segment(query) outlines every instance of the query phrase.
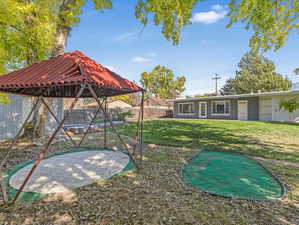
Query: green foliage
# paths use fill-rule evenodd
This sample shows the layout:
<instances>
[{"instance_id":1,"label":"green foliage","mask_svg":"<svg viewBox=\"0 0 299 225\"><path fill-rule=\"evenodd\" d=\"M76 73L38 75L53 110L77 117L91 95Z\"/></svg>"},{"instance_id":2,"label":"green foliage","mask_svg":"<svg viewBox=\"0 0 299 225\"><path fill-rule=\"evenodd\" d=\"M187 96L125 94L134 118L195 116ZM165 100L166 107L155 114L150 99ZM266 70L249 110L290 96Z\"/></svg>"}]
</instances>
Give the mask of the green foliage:
<instances>
[{"instance_id":1,"label":"green foliage","mask_svg":"<svg viewBox=\"0 0 299 225\"><path fill-rule=\"evenodd\" d=\"M88 0L50 0L36 1L2 0L0 6L0 73L5 73L6 71L13 70L23 67L47 58L50 56L56 41L56 34L58 26L70 27L77 24L80 20L81 8ZM97 10L101 10L105 8L111 8L112 4L110 0L93 0L94 6Z\"/></svg>"},{"instance_id":2,"label":"green foliage","mask_svg":"<svg viewBox=\"0 0 299 225\"><path fill-rule=\"evenodd\" d=\"M93 0L94 5L96 10L111 9L112 7L112 2L109 0Z\"/></svg>"},{"instance_id":3,"label":"green foliage","mask_svg":"<svg viewBox=\"0 0 299 225\"><path fill-rule=\"evenodd\" d=\"M122 112L117 115L117 119L115 120L120 121L125 121L127 117L128 118L129 118L133 117L133 113L130 111L126 112Z\"/></svg>"},{"instance_id":4,"label":"green foliage","mask_svg":"<svg viewBox=\"0 0 299 225\"><path fill-rule=\"evenodd\" d=\"M235 23L241 22L246 24L246 30L251 28L255 31L250 41L250 45L252 49L257 50L261 49L266 51L273 48L276 50L284 46L286 40L287 40L289 33L293 30L299 31L299 26L298 22L299 16L299 0L242 0L238 1L234 0L231 0L229 5L230 11L228 15L230 18L230 22L227 27L231 27Z\"/></svg>"},{"instance_id":5,"label":"green foliage","mask_svg":"<svg viewBox=\"0 0 299 225\"><path fill-rule=\"evenodd\" d=\"M279 102L279 108L280 110L283 109L291 113L295 112L298 108L299 110L299 102L297 98L292 98L287 100L283 99Z\"/></svg>"},{"instance_id":6,"label":"green foliage","mask_svg":"<svg viewBox=\"0 0 299 225\"><path fill-rule=\"evenodd\" d=\"M296 68L294 71L295 74L299 75L299 68Z\"/></svg>"},{"instance_id":7,"label":"green foliage","mask_svg":"<svg viewBox=\"0 0 299 225\"><path fill-rule=\"evenodd\" d=\"M120 95L112 97L112 99L121 100L131 105L133 104L133 100L130 94L123 94L125 95Z\"/></svg>"},{"instance_id":8,"label":"green foliage","mask_svg":"<svg viewBox=\"0 0 299 225\"><path fill-rule=\"evenodd\" d=\"M7 0L1 2L0 7L0 72L5 72L8 70L14 70L39 60L46 58L50 50L54 40L54 32L55 27L53 23L53 18L55 18L52 11L49 8L52 1L25 1Z\"/></svg>"},{"instance_id":9,"label":"green foliage","mask_svg":"<svg viewBox=\"0 0 299 225\"><path fill-rule=\"evenodd\" d=\"M10 99L9 98L6 94L0 93L0 104L9 104L10 103Z\"/></svg>"},{"instance_id":10,"label":"green foliage","mask_svg":"<svg viewBox=\"0 0 299 225\"><path fill-rule=\"evenodd\" d=\"M153 14L153 20L155 25L159 25L162 24L162 32L164 36L167 40L171 40L175 45L179 44L181 31L183 26L190 24L190 18L192 17L191 10L200 0L162 0L164 1L158 0L139 0L136 6L135 17L140 20L142 24L146 25L149 20L149 14Z\"/></svg>"},{"instance_id":11,"label":"green foliage","mask_svg":"<svg viewBox=\"0 0 299 225\"><path fill-rule=\"evenodd\" d=\"M225 84L220 91L222 95L235 94L243 94L253 92L258 92L259 90L263 92L278 91L283 91L288 90L291 86L291 81L287 78L284 77L275 71L275 66L273 62L262 56L253 52L245 54L237 66L241 69L238 71L236 71L236 77L228 79Z\"/></svg>"},{"instance_id":12,"label":"green foliage","mask_svg":"<svg viewBox=\"0 0 299 225\"><path fill-rule=\"evenodd\" d=\"M182 93L185 89L184 87L186 79L184 76L178 77L174 80L174 72L164 66L158 65L150 72L144 72L141 74L141 78L140 82L141 82L143 88L147 91L146 93L147 97L153 96L157 96L161 98L173 98L178 95Z\"/></svg>"}]
</instances>

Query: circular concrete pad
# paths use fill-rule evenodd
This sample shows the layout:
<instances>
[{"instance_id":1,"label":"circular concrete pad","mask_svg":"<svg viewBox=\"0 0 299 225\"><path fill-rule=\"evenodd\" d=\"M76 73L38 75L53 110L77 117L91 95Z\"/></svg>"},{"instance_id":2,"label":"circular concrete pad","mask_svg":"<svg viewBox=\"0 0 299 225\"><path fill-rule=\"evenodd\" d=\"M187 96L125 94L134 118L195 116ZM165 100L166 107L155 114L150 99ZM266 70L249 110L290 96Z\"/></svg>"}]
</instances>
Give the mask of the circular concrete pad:
<instances>
[{"instance_id":1,"label":"circular concrete pad","mask_svg":"<svg viewBox=\"0 0 299 225\"><path fill-rule=\"evenodd\" d=\"M22 192L33 192L45 194L54 193L61 193L79 187L93 183L99 179L107 179L123 170L128 164L130 160L129 156L124 153L104 150L98 151L86 151L82 151L54 156L46 159L41 162L31 177ZM9 184L16 189L19 189L26 176L34 164L30 164L16 172L9 181Z\"/></svg>"}]
</instances>

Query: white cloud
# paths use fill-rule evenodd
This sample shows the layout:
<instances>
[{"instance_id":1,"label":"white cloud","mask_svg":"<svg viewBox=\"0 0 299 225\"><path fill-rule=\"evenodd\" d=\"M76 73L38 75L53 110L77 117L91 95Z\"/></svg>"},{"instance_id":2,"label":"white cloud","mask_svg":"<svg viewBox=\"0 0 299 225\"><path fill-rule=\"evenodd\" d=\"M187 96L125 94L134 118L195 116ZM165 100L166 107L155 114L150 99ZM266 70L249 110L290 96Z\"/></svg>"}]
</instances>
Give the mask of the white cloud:
<instances>
[{"instance_id":1,"label":"white cloud","mask_svg":"<svg viewBox=\"0 0 299 225\"><path fill-rule=\"evenodd\" d=\"M218 4L214 5L211 7L211 8L216 11L220 11L224 9L224 7Z\"/></svg>"},{"instance_id":2,"label":"white cloud","mask_svg":"<svg viewBox=\"0 0 299 225\"><path fill-rule=\"evenodd\" d=\"M224 11L218 12L214 11L204 12L197 13L191 18L191 22L193 23L197 23L197 22L206 24L210 24L214 23L223 18L226 16L227 12L225 9Z\"/></svg>"},{"instance_id":3,"label":"white cloud","mask_svg":"<svg viewBox=\"0 0 299 225\"><path fill-rule=\"evenodd\" d=\"M151 58L141 57L135 57L131 60L134 62L138 63L142 63L147 62L153 60Z\"/></svg>"},{"instance_id":4,"label":"white cloud","mask_svg":"<svg viewBox=\"0 0 299 225\"><path fill-rule=\"evenodd\" d=\"M224 7L218 4L211 6L212 11L195 13L191 19L191 22L194 23L199 23L210 24L215 23L219 20L225 17L228 12Z\"/></svg>"}]
</instances>

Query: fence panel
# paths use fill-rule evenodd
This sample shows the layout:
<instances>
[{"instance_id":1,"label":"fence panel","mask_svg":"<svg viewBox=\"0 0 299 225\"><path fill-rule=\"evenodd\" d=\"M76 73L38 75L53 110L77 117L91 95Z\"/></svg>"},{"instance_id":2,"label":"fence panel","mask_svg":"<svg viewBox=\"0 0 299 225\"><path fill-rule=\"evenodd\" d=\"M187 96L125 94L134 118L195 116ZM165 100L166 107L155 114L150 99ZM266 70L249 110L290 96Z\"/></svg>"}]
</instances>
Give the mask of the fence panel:
<instances>
[{"instance_id":1,"label":"fence panel","mask_svg":"<svg viewBox=\"0 0 299 225\"><path fill-rule=\"evenodd\" d=\"M31 107L32 106L30 97L26 97L15 95L8 95L8 96L10 100L10 104L0 104L0 141L15 137L22 125L25 119L28 115Z\"/></svg>"}]
</instances>

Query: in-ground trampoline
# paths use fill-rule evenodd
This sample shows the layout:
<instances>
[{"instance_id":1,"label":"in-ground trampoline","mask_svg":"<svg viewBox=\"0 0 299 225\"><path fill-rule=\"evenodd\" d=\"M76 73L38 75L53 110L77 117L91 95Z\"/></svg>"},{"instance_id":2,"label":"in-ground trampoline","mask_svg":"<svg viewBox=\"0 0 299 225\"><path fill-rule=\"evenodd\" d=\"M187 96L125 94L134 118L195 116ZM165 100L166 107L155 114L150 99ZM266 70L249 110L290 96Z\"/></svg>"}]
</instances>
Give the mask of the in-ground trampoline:
<instances>
[{"instance_id":1,"label":"in-ground trampoline","mask_svg":"<svg viewBox=\"0 0 299 225\"><path fill-rule=\"evenodd\" d=\"M95 182L99 180L105 180L111 177L128 171L134 168L134 164L128 155L118 151L114 151L97 148L76 148L63 153L51 155L45 158L40 164L24 188L19 199L25 200L35 200L50 194L69 192L73 189L81 187ZM34 161L28 161L12 168L7 171L5 175L6 179L8 198L12 199L20 188L25 177L34 165Z\"/></svg>"},{"instance_id":2,"label":"in-ground trampoline","mask_svg":"<svg viewBox=\"0 0 299 225\"><path fill-rule=\"evenodd\" d=\"M144 90L134 83L123 78L89 58L79 51L75 51L51 58L23 69L0 76L0 92L5 92L36 97L37 99L19 132L8 148L7 155L0 162L0 190L6 203L13 204L18 200L35 199L48 194L65 192L94 182L99 179L107 179L122 172L136 167L137 169L141 167L143 146L143 132ZM41 103L56 121L58 125L35 160L18 165L6 171L1 171L10 156L12 147L17 143L17 138L21 135L23 130L37 108ZM129 148L115 127L107 109L107 97L141 92L141 103L133 146ZM79 142L75 141L63 126L77 102L79 98L92 98L98 104L98 108L86 130ZM100 111L104 114L104 125L103 130L104 142L102 147L87 148L81 147L86 136ZM60 131L64 132L74 146L72 149L62 151L63 153L47 156L48 151L50 146ZM69 109L62 118L58 118L44 98L75 98ZM107 140L107 122L122 144L122 148L116 151L108 149Z\"/></svg>"},{"instance_id":3,"label":"in-ground trampoline","mask_svg":"<svg viewBox=\"0 0 299 225\"><path fill-rule=\"evenodd\" d=\"M189 161L182 169L181 174L184 181L193 187L207 193L237 199L262 200L273 200L283 198L286 190L284 186L275 176L262 165L256 161L247 157L235 153L211 150L201 150L198 154L193 157Z\"/></svg>"}]
</instances>

